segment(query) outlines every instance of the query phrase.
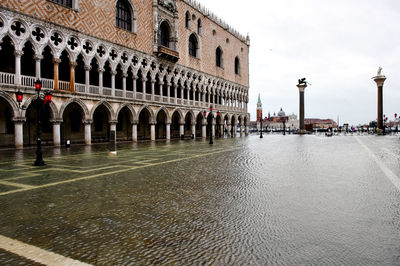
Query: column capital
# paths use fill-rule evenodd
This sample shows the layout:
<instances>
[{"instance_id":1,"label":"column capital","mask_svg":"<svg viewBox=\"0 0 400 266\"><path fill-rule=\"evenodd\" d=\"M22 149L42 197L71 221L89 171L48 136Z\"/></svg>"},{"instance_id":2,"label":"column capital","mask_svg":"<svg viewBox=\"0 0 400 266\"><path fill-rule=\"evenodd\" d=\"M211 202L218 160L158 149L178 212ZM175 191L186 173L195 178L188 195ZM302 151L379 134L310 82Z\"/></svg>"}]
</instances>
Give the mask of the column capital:
<instances>
[{"instance_id":1,"label":"column capital","mask_svg":"<svg viewBox=\"0 0 400 266\"><path fill-rule=\"evenodd\" d=\"M122 76L122 78L127 78L128 76L128 74L127 73L123 73Z\"/></svg>"},{"instance_id":2,"label":"column capital","mask_svg":"<svg viewBox=\"0 0 400 266\"><path fill-rule=\"evenodd\" d=\"M387 78L383 75L378 75L380 76L376 76L372 78L377 84L378 87L382 87L383 86L386 79Z\"/></svg>"},{"instance_id":3,"label":"column capital","mask_svg":"<svg viewBox=\"0 0 400 266\"><path fill-rule=\"evenodd\" d=\"M89 125L93 123L93 120L89 119L91 120L83 120L82 123L86 125L86 124L90 124Z\"/></svg>"},{"instance_id":4,"label":"column capital","mask_svg":"<svg viewBox=\"0 0 400 266\"><path fill-rule=\"evenodd\" d=\"M19 124L17 123L22 123L26 122L26 117L13 117L12 120L13 122Z\"/></svg>"},{"instance_id":5,"label":"column capital","mask_svg":"<svg viewBox=\"0 0 400 266\"><path fill-rule=\"evenodd\" d=\"M43 55L35 55L34 58L35 61L40 61L44 58Z\"/></svg>"},{"instance_id":6,"label":"column capital","mask_svg":"<svg viewBox=\"0 0 400 266\"><path fill-rule=\"evenodd\" d=\"M100 73L102 73L106 71L104 70L106 69L102 68L99 67L97 71Z\"/></svg>"},{"instance_id":7,"label":"column capital","mask_svg":"<svg viewBox=\"0 0 400 266\"><path fill-rule=\"evenodd\" d=\"M118 121L116 120L110 120L109 123L110 125L114 125L118 124Z\"/></svg>"},{"instance_id":8,"label":"column capital","mask_svg":"<svg viewBox=\"0 0 400 266\"><path fill-rule=\"evenodd\" d=\"M137 120L133 120L131 123L131 125L137 125L138 123L138 121Z\"/></svg>"},{"instance_id":9,"label":"column capital","mask_svg":"<svg viewBox=\"0 0 400 266\"><path fill-rule=\"evenodd\" d=\"M297 84L299 85L295 85L298 87L299 91L300 92L304 92L307 87L307 85L305 84Z\"/></svg>"},{"instance_id":10,"label":"column capital","mask_svg":"<svg viewBox=\"0 0 400 266\"><path fill-rule=\"evenodd\" d=\"M84 68L85 71L90 71L92 67L89 65L85 65Z\"/></svg>"},{"instance_id":11,"label":"column capital","mask_svg":"<svg viewBox=\"0 0 400 266\"><path fill-rule=\"evenodd\" d=\"M53 58L53 62L54 64L58 64L61 63L62 60L59 58Z\"/></svg>"},{"instance_id":12,"label":"column capital","mask_svg":"<svg viewBox=\"0 0 400 266\"><path fill-rule=\"evenodd\" d=\"M117 71L110 71L111 75L115 76L117 73Z\"/></svg>"},{"instance_id":13,"label":"column capital","mask_svg":"<svg viewBox=\"0 0 400 266\"><path fill-rule=\"evenodd\" d=\"M69 62L70 67L74 67L74 69L77 65L77 62Z\"/></svg>"},{"instance_id":14,"label":"column capital","mask_svg":"<svg viewBox=\"0 0 400 266\"><path fill-rule=\"evenodd\" d=\"M15 50L14 53L15 56L21 57L24 53L24 51L22 50Z\"/></svg>"},{"instance_id":15,"label":"column capital","mask_svg":"<svg viewBox=\"0 0 400 266\"><path fill-rule=\"evenodd\" d=\"M151 83L154 84L156 83L156 80L155 79L151 79Z\"/></svg>"},{"instance_id":16,"label":"column capital","mask_svg":"<svg viewBox=\"0 0 400 266\"><path fill-rule=\"evenodd\" d=\"M56 124L60 124L64 121L61 119L51 119L49 120L53 125Z\"/></svg>"}]
</instances>

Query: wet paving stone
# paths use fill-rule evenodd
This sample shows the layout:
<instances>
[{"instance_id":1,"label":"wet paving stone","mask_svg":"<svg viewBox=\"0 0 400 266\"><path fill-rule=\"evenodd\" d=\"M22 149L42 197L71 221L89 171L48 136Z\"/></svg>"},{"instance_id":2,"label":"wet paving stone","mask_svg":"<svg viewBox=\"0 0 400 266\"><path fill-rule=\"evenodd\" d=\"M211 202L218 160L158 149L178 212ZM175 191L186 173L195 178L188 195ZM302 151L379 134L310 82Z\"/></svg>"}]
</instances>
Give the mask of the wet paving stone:
<instances>
[{"instance_id":1,"label":"wet paving stone","mask_svg":"<svg viewBox=\"0 0 400 266\"><path fill-rule=\"evenodd\" d=\"M400 137L350 136L337 136L330 138L322 136L292 136L266 135L262 140L255 136L243 138L216 140L212 147L205 141L193 141L147 144L118 144L116 156L110 156L105 145L93 146L89 150L83 146L70 149L46 150L48 166L29 170L36 175L12 180L17 184L34 186L18 192L0 194L0 234L60 255L94 265L181 265L204 264L229 265L400 265L400 191L386 175L390 173L400 178ZM18 155L21 163L31 160L30 150ZM1 162L17 156L0 154L0 175L4 174ZM16 255L4 253L0 258L1 265Z\"/></svg>"}]
</instances>

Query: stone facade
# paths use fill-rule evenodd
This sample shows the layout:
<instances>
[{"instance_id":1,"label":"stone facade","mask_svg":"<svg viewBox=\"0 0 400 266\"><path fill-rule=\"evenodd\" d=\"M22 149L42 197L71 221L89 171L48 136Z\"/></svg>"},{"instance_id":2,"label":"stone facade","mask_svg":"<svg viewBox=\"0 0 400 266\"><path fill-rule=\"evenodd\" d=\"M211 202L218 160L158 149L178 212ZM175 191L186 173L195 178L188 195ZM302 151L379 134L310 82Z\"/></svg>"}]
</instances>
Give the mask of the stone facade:
<instances>
[{"instance_id":1,"label":"stone facade","mask_svg":"<svg viewBox=\"0 0 400 266\"><path fill-rule=\"evenodd\" d=\"M116 0L73 0L70 8L45 0L30 1L20 0L10 0L0 4L0 37L4 55L9 61L1 66L0 77L0 100L9 107L3 112L11 115L0 118L0 135L14 135L15 146L20 147L27 142L26 131L34 121L33 103L36 99L33 87L35 79L41 79L43 88L53 92L53 102L49 105L47 118L52 126L52 132L48 132L51 144L58 145L66 138L75 135L77 140L89 144L96 132L105 132L106 136L97 139L109 141L110 132L117 131L116 138L136 141L139 135L146 139L170 139L176 136L182 137L186 135L206 137L208 131L221 135L225 132L235 136L237 125L243 131L249 121L247 110L249 83L248 67L249 37L245 38L196 2L191 0L178 1L166 0L125 0L132 10L132 31L116 27ZM160 26L166 22L170 30L168 47L163 47L160 42ZM198 57L190 56L188 50L190 34L196 36L198 43ZM218 46L223 50L223 66L218 68L215 64L215 51ZM211 118L208 112L204 118L203 112L212 105L219 115ZM66 131L71 124L71 117L79 117L80 125ZM18 104L15 99L17 90L24 93L23 103ZM10 119L15 123L14 130L3 130ZM106 125L107 129L100 130L99 121ZM5 52L10 50L14 54L12 60ZM187 12L190 16L189 26L186 17ZM45 77L44 71L53 77Z\"/></svg>"}]
</instances>

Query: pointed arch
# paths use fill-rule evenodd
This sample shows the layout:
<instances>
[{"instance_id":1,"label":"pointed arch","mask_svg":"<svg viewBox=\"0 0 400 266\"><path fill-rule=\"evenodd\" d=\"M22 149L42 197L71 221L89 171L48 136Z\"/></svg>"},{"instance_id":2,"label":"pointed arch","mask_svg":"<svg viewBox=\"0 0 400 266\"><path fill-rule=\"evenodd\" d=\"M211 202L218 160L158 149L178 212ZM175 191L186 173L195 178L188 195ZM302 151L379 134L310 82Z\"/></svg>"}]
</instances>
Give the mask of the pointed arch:
<instances>
[{"instance_id":1,"label":"pointed arch","mask_svg":"<svg viewBox=\"0 0 400 266\"><path fill-rule=\"evenodd\" d=\"M167 118L167 122L169 122L170 124L171 118L169 111L164 106L158 109L156 114L155 115L156 119L158 116L158 115L161 111L165 112L165 114Z\"/></svg>"},{"instance_id":2,"label":"pointed arch","mask_svg":"<svg viewBox=\"0 0 400 266\"><path fill-rule=\"evenodd\" d=\"M37 100L37 96L35 95L33 95L27 99L23 105L21 113L21 114L24 118L26 116L26 112L30 105L36 100ZM53 101L49 103L48 103L50 111L50 118L53 119L58 119L59 117L59 113L57 108Z\"/></svg>"},{"instance_id":3,"label":"pointed arch","mask_svg":"<svg viewBox=\"0 0 400 266\"><path fill-rule=\"evenodd\" d=\"M107 113L109 121L117 120L115 118L115 114L113 109L111 105L106 101L100 101L92 107L90 114L90 119L94 120L93 119L93 116L96 109L102 105L103 105L108 112Z\"/></svg>"},{"instance_id":4,"label":"pointed arch","mask_svg":"<svg viewBox=\"0 0 400 266\"><path fill-rule=\"evenodd\" d=\"M83 112L85 121L90 119L89 112L89 111L86 105L81 99L75 97L69 99L61 106L59 114L60 115L59 117L61 120L63 116L66 109L70 104L75 103L80 106Z\"/></svg>"},{"instance_id":5,"label":"pointed arch","mask_svg":"<svg viewBox=\"0 0 400 266\"><path fill-rule=\"evenodd\" d=\"M4 99L11 107L13 111L13 117L18 117L19 115L19 110L17 104L11 96L7 93L1 90L0 91L0 98Z\"/></svg>"},{"instance_id":6,"label":"pointed arch","mask_svg":"<svg viewBox=\"0 0 400 266\"><path fill-rule=\"evenodd\" d=\"M155 122L155 116L153 110L147 105L145 105L143 106L139 109L137 113L139 119L139 117L141 112L145 109L149 112L150 116L150 122L153 123Z\"/></svg>"},{"instance_id":7,"label":"pointed arch","mask_svg":"<svg viewBox=\"0 0 400 266\"><path fill-rule=\"evenodd\" d=\"M124 109L126 107L130 112L129 114L130 118L130 122L132 123L136 121L137 121L137 115L134 108L133 107L130 103L126 103L122 105L121 105L116 112L116 117L118 118L119 115L122 109Z\"/></svg>"}]
</instances>

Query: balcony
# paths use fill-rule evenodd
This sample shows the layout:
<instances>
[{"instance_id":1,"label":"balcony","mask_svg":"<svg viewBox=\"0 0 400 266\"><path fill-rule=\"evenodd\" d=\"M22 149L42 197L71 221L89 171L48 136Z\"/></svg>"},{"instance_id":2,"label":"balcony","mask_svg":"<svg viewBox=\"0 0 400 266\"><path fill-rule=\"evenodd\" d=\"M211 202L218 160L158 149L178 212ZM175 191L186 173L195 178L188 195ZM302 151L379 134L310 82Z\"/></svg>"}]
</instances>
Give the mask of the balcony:
<instances>
[{"instance_id":1,"label":"balcony","mask_svg":"<svg viewBox=\"0 0 400 266\"><path fill-rule=\"evenodd\" d=\"M159 45L158 50L157 56L168 60L173 62L177 62L179 59L179 54L178 52L167 47Z\"/></svg>"}]
</instances>

